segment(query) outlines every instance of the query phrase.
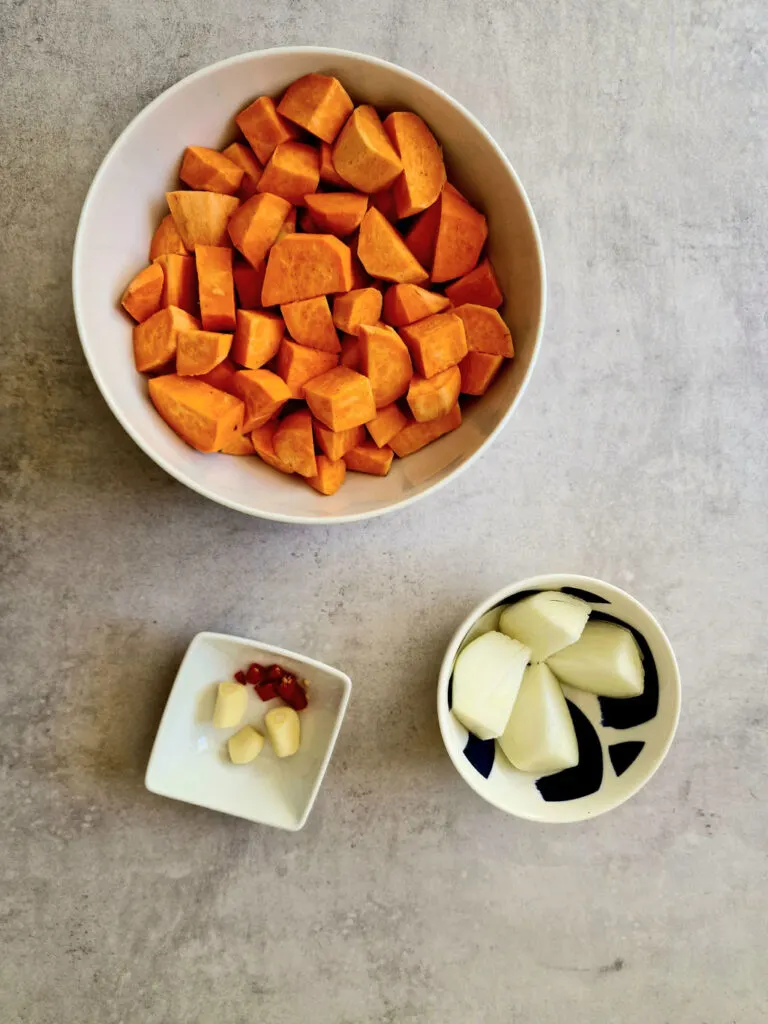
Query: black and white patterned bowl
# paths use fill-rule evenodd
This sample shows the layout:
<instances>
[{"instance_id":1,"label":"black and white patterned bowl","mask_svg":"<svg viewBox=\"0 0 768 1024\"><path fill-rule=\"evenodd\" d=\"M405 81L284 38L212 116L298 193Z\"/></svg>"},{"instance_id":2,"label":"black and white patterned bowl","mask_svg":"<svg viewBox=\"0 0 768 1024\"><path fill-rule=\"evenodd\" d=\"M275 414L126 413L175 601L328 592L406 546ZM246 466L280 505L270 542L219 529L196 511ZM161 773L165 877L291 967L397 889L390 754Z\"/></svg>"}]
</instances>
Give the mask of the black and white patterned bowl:
<instances>
[{"instance_id":1,"label":"black and white patterned bowl","mask_svg":"<svg viewBox=\"0 0 768 1024\"><path fill-rule=\"evenodd\" d=\"M595 817L620 805L640 790L660 766L674 738L680 711L681 689L679 671L669 640L652 614L626 592L600 580L568 573L531 578L501 589L475 608L456 631L446 652L440 671L437 699L438 717L444 744L459 774L485 800L502 810L519 817L540 822L567 823ZM637 697L623 699L599 697L567 686L563 688L576 731L580 759L578 766L543 777L519 771L508 762L494 740L481 741L466 730L451 713L452 672L458 651L471 638L496 627L501 608L542 590L559 590L586 599L592 608L591 620L615 621L631 630L640 648L645 672L645 691Z\"/></svg>"}]
</instances>

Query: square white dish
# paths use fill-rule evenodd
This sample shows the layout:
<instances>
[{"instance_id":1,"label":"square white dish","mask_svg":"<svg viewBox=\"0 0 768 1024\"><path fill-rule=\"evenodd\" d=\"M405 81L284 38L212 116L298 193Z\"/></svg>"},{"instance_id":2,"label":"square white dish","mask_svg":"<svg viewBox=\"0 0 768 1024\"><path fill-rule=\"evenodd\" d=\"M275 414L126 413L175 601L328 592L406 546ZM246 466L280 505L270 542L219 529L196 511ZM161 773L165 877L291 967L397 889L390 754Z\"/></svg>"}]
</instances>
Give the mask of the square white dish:
<instances>
[{"instance_id":1,"label":"square white dish","mask_svg":"<svg viewBox=\"0 0 768 1024\"><path fill-rule=\"evenodd\" d=\"M341 671L301 655L249 639L203 631L194 637L184 655L163 714L146 771L145 786L153 793L275 827L297 832L303 827L312 808L332 754L351 691L351 680ZM215 729L211 724L217 684L232 680L236 671L245 669L252 661L266 665L276 663L308 681L309 706L301 713L301 746L293 757L278 759L267 740L261 754L249 765L232 765L227 752L227 740L245 724L264 732L263 720L267 711L281 703L278 699L264 703L248 685L248 707L241 723L232 729Z\"/></svg>"}]
</instances>

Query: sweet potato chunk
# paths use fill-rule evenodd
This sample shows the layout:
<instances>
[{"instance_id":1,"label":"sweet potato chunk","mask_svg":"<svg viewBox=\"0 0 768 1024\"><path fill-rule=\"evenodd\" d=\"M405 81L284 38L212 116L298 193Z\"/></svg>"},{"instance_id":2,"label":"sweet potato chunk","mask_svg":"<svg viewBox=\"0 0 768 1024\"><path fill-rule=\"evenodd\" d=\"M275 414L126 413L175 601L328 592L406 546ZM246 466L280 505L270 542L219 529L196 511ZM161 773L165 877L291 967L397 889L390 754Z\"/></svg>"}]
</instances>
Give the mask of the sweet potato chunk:
<instances>
[{"instance_id":1,"label":"sweet potato chunk","mask_svg":"<svg viewBox=\"0 0 768 1024\"><path fill-rule=\"evenodd\" d=\"M418 262L399 234L378 209L371 207L366 213L361 224L357 250L359 258L367 272L375 277L394 282L417 283L427 280L429 275Z\"/></svg>"},{"instance_id":2,"label":"sweet potato chunk","mask_svg":"<svg viewBox=\"0 0 768 1024\"><path fill-rule=\"evenodd\" d=\"M431 279L436 283L451 280L469 273L477 263L488 233L486 217L473 208L466 200L453 190L443 189L440 202L440 218L436 237Z\"/></svg>"},{"instance_id":3,"label":"sweet potato chunk","mask_svg":"<svg viewBox=\"0 0 768 1024\"><path fill-rule=\"evenodd\" d=\"M461 384L461 373L458 366L454 365L436 374L429 379L416 375L411 379L407 396L407 401L414 419L418 422L427 422L440 418L449 412L458 401Z\"/></svg>"},{"instance_id":4,"label":"sweet potato chunk","mask_svg":"<svg viewBox=\"0 0 768 1024\"><path fill-rule=\"evenodd\" d=\"M275 454L287 466L295 472L304 477L314 477L317 473L317 465L314 448L312 418L308 410L302 409L288 415L279 423L273 439Z\"/></svg>"},{"instance_id":5,"label":"sweet potato chunk","mask_svg":"<svg viewBox=\"0 0 768 1024\"><path fill-rule=\"evenodd\" d=\"M337 492L344 482L347 468L343 460L333 461L326 456L322 455L316 457L317 465L317 472L315 476L305 478L306 482L321 494L328 496Z\"/></svg>"},{"instance_id":6,"label":"sweet potato chunk","mask_svg":"<svg viewBox=\"0 0 768 1024\"><path fill-rule=\"evenodd\" d=\"M179 174L180 179L192 189L230 195L234 195L241 186L244 170L222 153L206 147L190 146L185 151Z\"/></svg>"},{"instance_id":7,"label":"sweet potato chunk","mask_svg":"<svg viewBox=\"0 0 768 1024\"><path fill-rule=\"evenodd\" d=\"M320 160L318 151L312 147L302 143L292 141L278 144L265 167L257 188L258 192L280 196L295 205L301 204L306 193L312 193L318 188Z\"/></svg>"},{"instance_id":8,"label":"sweet potato chunk","mask_svg":"<svg viewBox=\"0 0 768 1024\"><path fill-rule=\"evenodd\" d=\"M222 361L206 374L200 375L199 379L213 387L233 395L237 396L234 380L237 368L229 358L222 359Z\"/></svg>"},{"instance_id":9,"label":"sweet potato chunk","mask_svg":"<svg viewBox=\"0 0 768 1024\"><path fill-rule=\"evenodd\" d=\"M394 186L375 193L371 198L371 202L383 215L390 223L394 223L398 218L394 192Z\"/></svg>"},{"instance_id":10,"label":"sweet potato chunk","mask_svg":"<svg viewBox=\"0 0 768 1024\"><path fill-rule=\"evenodd\" d=\"M407 390L413 371L410 355L404 342L392 328L362 325L359 330L361 364L360 368L370 381L377 409L387 406L403 395Z\"/></svg>"},{"instance_id":11,"label":"sweet potato chunk","mask_svg":"<svg viewBox=\"0 0 768 1024\"><path fill-rule=\"evenodd\" d=\"M382 293L376 288L368 287L354 290L335 297L333 307L333 322L338 329L349 334L355 334L361 325L375 325L381 316L382 306Z\"/></svg>"},{"instance_id":12,"label":"sweet potato chunk","mask_svg":"<svg viewBox=\"0 0 768 1024\"><path fill-rule=\"evenodd\" d=\"M486 306L473 304L465 304L455 308L453 312L462 320L465 330L468 350L510 357L514 356L514 346L510 330L497 311Z\"/></svg>"},{"instance_id":13,"label":"sweet potato chunk","mask_svg":"<svg viewBox=\"0 0 768 1024\"><path fill-rule=\"evenodd\" d=\"M270 97L261 96L237 115L235 119L237 124L261 163L266 165L277 145L297 137L298 133L296 128L278 114L273 101Z\"/></svg>"},{"instance_id":14,"label":"sweet potato chunk","mask_svg":"<svg viewBox=\"0 0 768 1024\"><path fill-rule=\"evenodd\" d=\"M353 102L340 82L334 77L311 73L297 80L288 87L277 108L279 114L303 128L326 143L332 143L354 108Z\"/></svg>"},{"instance_id":15,"label":"sweet potato chunk","mask_svg":"<svg viewBox=\"0 0 768 1024\"><path fill-rule=\"evenodd\" d=\"M376 418L366 424L366 428L370 434L375 444L379 447L387 445L390 441L408 422L407 418L395 402L378 410Z\"/></svg>"},{"instance_id":16,"label":"sweet potato chunk","mask_svg":"<svg viewBox=\"0 0 768 1024\"><path fill-rule=\"evenodd\" d=\"M278 421L271 420L262 426L254 429L250 435L254 449L259 457L270 466L286 474L292 474L293 470L282 462L277 456L274 449L274 436L278 428Z\"/></svg>"},{"instance_id":17,"label":"sweet potato chunk","mask_svg":"<svg viewBox=\"0 0 768 1024\"><path fill-rule=\"evenodd\" d=\"M179 376L198 376L210 373L213 369L227 357L232 343L232 335L194 329L192 330L179 330L177 338L176 371Z\"/></svg>"},{"instance_id":18,"label":"sweet potato chunk","mask_svg":"<svg viewBox=\"0 0 768 1024\"><path fill-rule=\"evenodd\" d=\"M431 315L441 312L450 306L450 300L438 293L429 291L415 284L393 284L385 294L383 304L383 318L389 325L397 327L408 325Z\"/></svg>"},{"instance_id":19,"label":"sweet potato chunk","mask_svg":"<svg viewBox=\"0 0 768 1024\"><path fill-rule=\"evenodd\" d=\"M337 365L338 360L336 354L326 352L301 345L284 338L277 355L277 372L287 385L291 398L300 399L304 394L304 385Z\"/></svg>"},{"instance_id":20,"label":"sweet potato chunk","mask_svg":"<svg viewBox=\"0 0 768 1024\"><path fill-rule=\"evenodd\" d=\"M175 306L184 310L191 314L196 314L198 307L198 288L194 257L190 255L167 254L156 258L156 264L162 268L163 276L163 287L160 303L161 307Z\"/></svg>"},{"instance_id":21,"label":"sweet potato chunk","mask_svg":"<svg viewBox=\"0 0 768 1024\"><path fill-rule=\"evenodd\" d=\"M232 267L232 252L231 248L198 245L195 251L201 321L205 331L231 331L235 329L235 306L234 283Z\"/></svg>"},{"instance_id":22,"label":"sweet potato chunk","mask_svg":"<svg viewBox=\"0 0 768 1024\"><path fill-rule=\"evenodd\" d=\"M238 433L234 435L224 444L220 450L222 454L242 456L255 454L254 446L250 436L251 435Z\"/></svg>"},{"instance_id":23,"label":"sweet potato chunk","mask_svg":"<svg viewBox=\"0 0 768 1024\"><path fill-rule=\"evenodd\" d=\"M344 366L359 372L361 363L360 346L360 342L358 337L346 337L342 339L341 346L342 349L339 363Z\"/></svg>"},{"instance_id":24,"label":"sweet potato chunk","mask_svg":"<svg viewBox=\"0 0 768 1024\"><path fill-rule=\"evenodd\" d=\"M236 316L236 327L231 353L234 360L241 365L249 369L257 369L263 366L277 354L284 334L284 324L282 318L278 315L264 311L238 309Z\"/></svg>"},{"instance_id":25,"label":"sweet potato chunk","mask_svg":"<svg viewBox=\"0 0 768 1024\"><path fill-rule=\"evenodd\" d=\"M344 457L344 462L349 470L380 476L386 476L390 469L394 455L393 450L387 446L379 447L369 442L364 442L348 451Z\"/></svg>"},{"instance_id":26,"label":"sweet potato chunk","mask_svg":"<svg viewBox=\"0 0 768 1024\"><path fill-rule=\"evenodd\" d=\"M420 264L426 268L431 268L434 256L435 245L440 216L440 199L418 216L404 235L405 244Z\"/></svg>"},{"instance_id":27,"label":"sweet potato chunk","mask_svg":"<svg viewBox=\"0 0 768 1024\"><path fill-rule=\"evenodd\" d=\"M486 258L479 263L473 270L448 286L445 290L446 295L456 307L466 303L490 307L495 309L502 305L504 298L490 261Z\"/></svg>"},{"instance_id":28,"label":"sweet potato chunk","mask_svg":"<svg viewBox=\"0 0 768 1024\"><path fill-rule=\"evenodd\" d=\"M411 112L394 112L385 119L383 126L402 162L404 172L395 182L393 189L398 219L414 215L426 209L436 201L446 180L446 173L441 149L431 131L419 116Z\"/></svg>"},{"instance_id":29,"label":"sweet potato chunk","mask_svg":"<svg viewBox=\"0 0 768 1024\"><path fill-rule=\"evenodd\" d=\"M166 193L167 202L176 227L184 245L188 250L193 251L198 244L216 246L225 246L229 244L227 226L230 218L240 204L236 197L205 191L175 191Z\"/></svg>"},{"instance_id":30,"label":"sweet potato chunk","mask_svg":"<svg viewBox=\"0 0 768 1024\"><path fill-rule=\"evenodd\" d=\"M375 417L376 411L371 384L368 378L341 365L309 381L304 388L304 394L308 405L314 416L330 429L337 431L345 430L367 422Z\"/></svg>"},{"instance_id":31,"label":"sweet potato chunk","mask_svg":"<svg viewBox=\"0 0 768 1024\"><path fill-rule=\"evenodd\" d=\"M137 370L141 372L149 372L165 366L176 354L179 330L190 329L199 329L200 322L182 309L172 306L161 309L142 323L135 326L133 332L134 357Z\"/></svg>"},{"instance_id":32,"label":"sweet potato chunk","mask_svg":"<svg viewBox=\"0 0 768 1024\"><path fill-rule=\"evenodd\" d=\"M217 452L237 434L241 433L243 414L243 403L238 398L216 389L198 379L179 377L175 373L149 379L149 395L159 414L174 431L191 446L202 452Z\"/></svg>"},{"instance_id":33,"label":"sweet potato chunk","mask_svg":"<svg viewBox=\"0 0 768 1024\"><path fill-rule=\"evenodd\" d=\"M243 201L253 196L256 192L263 170L261 165L250 148L242 143L236 142L223 149L221 154L243 171L241 183L236 195Z\"/></svg>"},{"instance_id":34,"label":"sweet potato chunk","mask_svg":"<svg viewBox=\"0 0 768 1024\"><path fill-rule=\"evenodd\" d=\"M486 392L504 360L504 356L473 351L469 351L459 365L461 377L461 393L480 396Z\"/></svg>"},{"instance_id":35,"label":"sweet potato chunk","mask_svg":"<svg viewBox=\"0 0 768 1024\"><path fill-rule=\"evenodd\" d=\"M401 335L409 350L418 373L428 378L451 366L458 364L468 351L467 341L462 320L451 311L431 316L415 323L401 328Z\"/></svg>"},{"instance_id":36,"label":"sweet potato chunk","mask_svg":"<svg viewBox=\"0 0 768 1024\"><path fill-rule=\"evenodd\" d=\"M302 234L296 233L283 238L270 249L262 294L264 306L279 305L332 293L350 291L352 282L351 252L348 246L331 234Z\"/></svg>"},{"instance_id":37,"label":"sweet potato chunk","mask_svg":"<svg viewBox=\"0 0 768 1024\"><path fill-rule=\"evenodd\" d=\"M461 412L458 402L446 415L426 423L420 423L414 420L409 421L403 429L390 441L390 445L399 458L405 457L419 450L428 444L461 425Z\"/></svg>"},{"instance_id":38,"label":"sweet potato chunk","mask_svg":"<svg viewBox=\"0 0 768 1024\"><path fill-rule=\"evenodd\" d=\"M291 208L290 203L284 198L270 194L257 194L243 204L231 218L228 228L230 238L234 245L254 267L258 267L277 238L283 223Z\"/></svg>"},{"instance_id":39,"label":"sweet potato chunk","mask_svg":"<svg viewBox=\"0 0 768 1024\"><path fill-rule=\"evenodd\" d=\"M291 207L277 235L276 241L279 241L287 235L295 233L297 229L297 211L296 207Z\"/></svg>"},{"instance_id":40,"label":"sweet potato chunk","mask_svg":"<svg viewBox=\"0 0 768 1024\"><path fill-rule=\"evenodd\" d=\"M160 309L164 283L164 270L159 264L151 264L138 273L129 284L122 296L121 303L123 307L135 321L140 323L147 319Z\"/></svg>"},{"instance_id":41,"label":"sweet potato chunk","mask_svg":"<svg viewBox=\"0 0 768 1024\"><path fill-rule=\"evenodd\" d=\"M327 298L322 296L281 305L281 310L288 332L295 341L302 345L325 352L338 353L341 347L332 318Z\"/></svg>"},{"instance_id":42,"label":"sweet potato chunk","mask_svg":"<svg viewBox=\"0 0 768 1024\"><path fill-rule=\"evenodd\" d=\"M345 192L329 192L305 195L304 201L319 231L333 234L339 237L345 237L351 234L359 227L368 205L368 196L359 193Z\"/></svg>"},{"instance_id":43,"label":"sweet potato chunk","mask_svg":"<svg viewBox=\"0 0 768 1024\"><path fill-rule=\"evenodd\" d=\"M262 308L261 295L264 276L266 269L266 261L262 261L255 267L243 259L235 259L233 266L233 278L239 307L250 310Z\"/></svg>"},{"instance_id":44,"label":"sweet potato chunk","mask_svg":"<svg viewBox=\"0 0 768 1024\"><path fill-rule=\"evenodd\" d=\"M372 106L365 105L355 108L338 135L333 148L333 164L338 173L356 189L361 192L372 193L388 187L402 171L402 164L383 127L376 111Z\"/></svg>"},{"instance_id":45,"label":"sweet potato chunk","mask_svg":"<svg viewBox=\"0 0 768 1024\"><path fill-rule=\"evenodd\" d=\"M334 168L332 157L332 148L328 143L322 142L320 150L320 180L325 183L341 187L347 186L347 184Z\"/></svg>"},{"instance_id":46,"label":"sweet potato chunk","mask_svg":"<svg viewBox=\"0 0 768 1024\"><path fill-rule=\"evenodd\" d=\"M262 425L275 416L280 409L291 396L287 386L281 378L276 374L264 369L247 369L237 371L234 378L234 385L237 395L243 400L245 407L243 422L243 432L248 432Z\"/></svg>"},{"instance_id":47,"label":"sweet potato chunk","mask_svg":"<svg viewBox=\"0 0 768 1024\"><path fill-rule=\"evenodd\" d=\"M167 254L187 255L189 251L184 244L170 212L161 221L153 236L150 247L149 257L152 262L158 257Z\"/></svg>"},{"instance_id":48,"label":"sweet potato chunk","mask_svg":"<svg viewBox=\"0 0 768 1024\"><path fill-rule=\"evenodd\" d=\"M365 429L361 424L346 430L338 431L331 430L316 420L313 425L317 444L329 459L336 462L343 457L350 449L363 442L365 435Z\"/></svg>"}]
</instances>

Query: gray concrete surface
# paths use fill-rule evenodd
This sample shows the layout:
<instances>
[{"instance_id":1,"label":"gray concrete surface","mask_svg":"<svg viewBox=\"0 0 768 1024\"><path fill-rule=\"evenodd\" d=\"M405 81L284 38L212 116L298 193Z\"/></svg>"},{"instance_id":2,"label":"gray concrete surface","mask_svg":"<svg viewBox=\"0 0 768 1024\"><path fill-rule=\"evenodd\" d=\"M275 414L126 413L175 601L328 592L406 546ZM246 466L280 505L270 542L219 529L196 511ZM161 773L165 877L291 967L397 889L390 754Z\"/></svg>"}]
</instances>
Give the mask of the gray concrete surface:
<instances>
[{"instance_id":1,"label":"gray concrete surface","mask_svg":"<svg viewBox=\"0 0 768 1024\"><path fill-rule=\"evenodd\" d=\"M1 387L3 636L0 729L0 1020L5 1024L89 1024L438 1022L442 1024L758 1024L768 1017L765 964L768 870L766 648L766 238L766 9L760 2L489 2L352 6L338 1L255 5L242 0L6 2L0 8ZM543 357L519 412L494 448L452 488L394 518L332 530L306 530L255 522L207 502L168 478L137 449L109 414L83 362L70 307L70 252L81 202L98 163L120 130L154 96L188 72L242 50L301 41L362 49L432 77L481 117L512 158L538 211L549 262L551 308ZM532 573L562 568L598 575L629 588L662 618L679 656L686 691L679 737L659 776L630 804L592 824L544 829L496 814L463 786L443 752L433 712L435 675L442 647L466 609L495 587ZM305 833L289 836L151 796L141 786L151 741L181 653L193 632L205 627L259 636L327 657L354 676L354 698L327 780Z\"/></svg>"}]
</instances>

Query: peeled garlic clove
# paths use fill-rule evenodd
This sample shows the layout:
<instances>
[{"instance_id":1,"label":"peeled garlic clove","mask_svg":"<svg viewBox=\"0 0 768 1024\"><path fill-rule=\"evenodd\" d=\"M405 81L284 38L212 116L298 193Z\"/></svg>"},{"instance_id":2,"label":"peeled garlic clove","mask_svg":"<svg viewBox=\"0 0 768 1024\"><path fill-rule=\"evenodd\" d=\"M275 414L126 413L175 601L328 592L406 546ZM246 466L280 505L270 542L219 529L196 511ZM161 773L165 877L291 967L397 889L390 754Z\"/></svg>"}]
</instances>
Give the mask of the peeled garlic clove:
<instances>
[{"instance_id":1,"label":"peeled garlic clove","mask_svg":"<svg viewBox=\"0 0 768 1024\"><path fill-rule=\"evenodd\" d=\"M230 728L239 724L245 712L247 704L247 692L245 686L237 683L229 682L219 683L213 717L213 725L217 728Z\"/></svg>"},{"instance_id":2,"label":"peeled garlic clove","mask_svg":"<svg viewBox=\"0 0 768 1024\"><path fill-rule=\"evenodd\" d=\"M576 688L602 696L619 697L632 697L644 692L644 672L639 648L630 630L617 624L597 621L587 624L579 640L548 659L547 664L561 681Z\"/></svg>"},{"instance_id":3,"label":"peeled garlic clove","mask_svg":"<svg viewBox=\"0 0 768 1024\"><path fill-rule=\"evenodd\" d=\"M454 664L452 694L452 712L467 729L480 739L496 738L502 734L511 713L530 654L529 648L500 632L491 631L475 639L461 651Z\"/></svg>"},{"instance_id":4,"label":"peeled garlic clove","mask_svg":"<svg viewBox=\"0 0 768 1024\"><path fill-rule=\"evenodd\" d=\"M566 701L556 677L545 664L536 664L528 667L525 671L519 692L506 727L499 741L503 753L514 766L522 771L547 774L575 766L580 758L574 726Z\"/></svg>"},{"instance_id":5,"label":"peeled garlic clove","mask_svg":"<svg viewBox=\"0 0 768 1024\"><path fill-rule=\"evenodd\" d=\"M504 609L499 622L500 631L530 647L532 663L543 661L558 651L576 642L582 634L590 613L590 606L584 600L556 591L544 591L524 599Z\"/></svg>"},{"instance_id":6,"label":"peeled garlic clove","mask_svg":"<svg viewBox=\"0 0 768 1024\"><path fill-rule=\"evenodd\" d=\"M300 742L300 722L298 713L292 708L284 706L271 709L265 716L265 726L276 755L280 758L291 756L298 750Z\"/></svg>"},{"instance_id":7,"label":"peeled garlic clove","mask_svg":"<svg viewBox=\"0 0 768 1024\"><path fill-rule=\"evenodd\" d=\"M228 740L228 750L231 761L235 764L245 764L255 759L261 751L264 745L264 736L251 726L245 726Z\"/></svg>"}]
</instances>

